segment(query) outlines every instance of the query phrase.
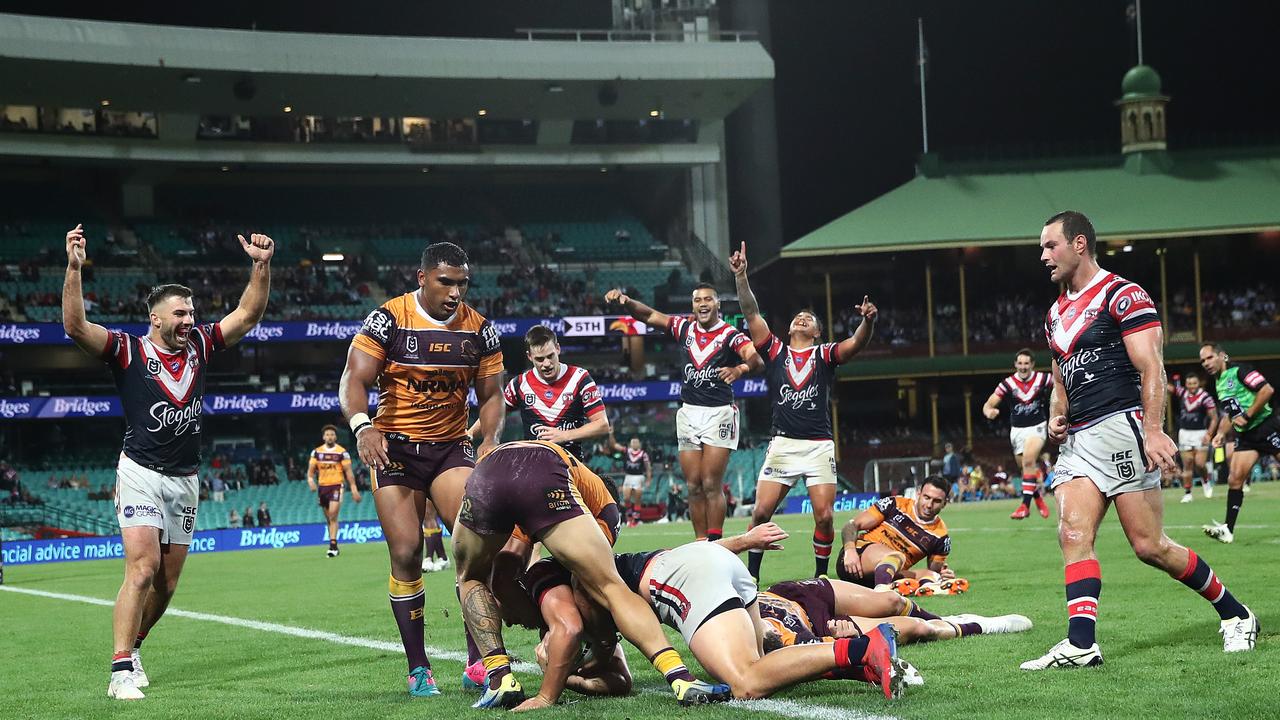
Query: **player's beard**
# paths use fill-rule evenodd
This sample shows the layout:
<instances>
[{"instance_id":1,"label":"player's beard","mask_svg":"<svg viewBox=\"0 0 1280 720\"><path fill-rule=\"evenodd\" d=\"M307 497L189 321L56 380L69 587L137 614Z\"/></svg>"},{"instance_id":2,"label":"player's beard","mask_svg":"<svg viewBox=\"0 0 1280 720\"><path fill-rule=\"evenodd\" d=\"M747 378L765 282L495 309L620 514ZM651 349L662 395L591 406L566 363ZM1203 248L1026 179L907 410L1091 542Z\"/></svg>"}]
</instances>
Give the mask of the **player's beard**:
<instances>
[{"instance_id":1,"label":"player's beard","mask_svg":"<svg viewBox=\"0 0 1280 720\"><path fill-rule=\"evenodd\" d=\"M175 349L185 349L189 340L190 326L174 325L167 328L162 328L162 339L168 347ZM178 331L182 331L181 336Z\"/></svg>"}]
</instances>

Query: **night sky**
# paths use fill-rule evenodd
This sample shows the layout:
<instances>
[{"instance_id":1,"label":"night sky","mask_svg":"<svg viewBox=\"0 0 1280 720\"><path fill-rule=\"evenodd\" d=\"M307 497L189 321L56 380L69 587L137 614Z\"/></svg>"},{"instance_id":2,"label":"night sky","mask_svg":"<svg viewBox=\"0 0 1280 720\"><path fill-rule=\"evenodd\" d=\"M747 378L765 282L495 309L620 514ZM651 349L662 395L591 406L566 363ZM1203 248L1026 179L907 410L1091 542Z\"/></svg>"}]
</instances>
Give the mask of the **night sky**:
<instances>
[{"instance_id":1,"label":"night sky","mask_svg":"<svg viewBox=\"0 0 1280 720\"><path fill-rule=\"evenodd\" d=\"M923 16L929 56L928 92L931 148L947 157L1118 152L1118 125L1113 105L1123 73L1137 61L1132 26L1126 22L1127 0L1054 1L1002 0L886 2L882 0L791 0L771 2L770 50L777 64L776 96L785 243L911 179L921 146L919 88L915 81L916 17ZM1186 0L1147 0L1143 7L1145 59L1161 73L1170 102L1170 149L1252 140L1280 145L1280 59L1276 50L1279 4L1231 0L1209 3ZM605 27L611 22L608 0L499 0L362 3L335 7L328 3L229 2L202 4L145 1L96 5L48 0L41 2L0 2L5 12L267 30L510 38L517 27Z\"/></svg>"}]
</instances>

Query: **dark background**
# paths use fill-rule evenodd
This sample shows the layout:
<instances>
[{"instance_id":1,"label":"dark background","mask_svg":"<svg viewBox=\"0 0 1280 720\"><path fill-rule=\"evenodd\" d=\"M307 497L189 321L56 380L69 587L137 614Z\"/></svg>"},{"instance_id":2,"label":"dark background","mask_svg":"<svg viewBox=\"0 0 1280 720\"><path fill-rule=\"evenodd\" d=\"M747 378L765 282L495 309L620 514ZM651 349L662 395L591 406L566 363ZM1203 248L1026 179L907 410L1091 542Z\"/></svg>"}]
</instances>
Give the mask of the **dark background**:
<instances>
[{"instance_id":1,"label":"dark background","mask_svg":"<svg viewBox=\"0 0 1280 720\"><path fill-rule=\"evenodd\" d=\"M916 17L923 17L929 56L927 81L931 148L948 159L1118 153L1118 125L1114 107L1123 74L1137 59L1127 0L1028 2L1024 0L934 1L806 0L768 3L767 45L776 63L775 99L784 244L912 178L921 147L919 89L916 79ZM1280 17L1278 4L1231 0L1209 3L1186 0L1147 1L1143 8L1145 61L1159 71L1170 96L1170 149L1232 144L1280 144L1277 35ZM124 3L0 2L3 11L109 20L279 31L512 38L517 27L607 27L612 19L608 0L395 2L348 4L228 1L213 5L148 1ZM734 11L766 0L720 0L724 17L761 17L761 13Z\"/></svg>"}]
</instances>

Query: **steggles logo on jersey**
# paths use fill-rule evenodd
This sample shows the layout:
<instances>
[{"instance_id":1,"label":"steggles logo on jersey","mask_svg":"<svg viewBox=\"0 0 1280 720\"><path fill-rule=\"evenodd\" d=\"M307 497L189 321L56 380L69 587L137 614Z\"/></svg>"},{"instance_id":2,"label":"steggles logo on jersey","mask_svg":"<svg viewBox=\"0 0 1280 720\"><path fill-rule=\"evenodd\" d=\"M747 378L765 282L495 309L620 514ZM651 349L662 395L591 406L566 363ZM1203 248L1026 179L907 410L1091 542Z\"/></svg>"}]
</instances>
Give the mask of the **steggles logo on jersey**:
<instances>
[{"instance_id":1,"label":"steggles logo on jersey","mask_svg":"<svg viewBox=\"0 0 1280 720\"><path fill-rule=\"evenodd\" d=\"M696 369L692 363L687 363L684 367L684 378L685 382L695 388L702 388L719 382L718 368L714 367L707 367L700 369Z\"/></svg>"},{"instance_id":2,"label":"steggles logo on jersey","mask_svg":"<svg viewBox=\"0 0 1280 720\"><path fill-rule=\"evenodd\" d=\"M180 409L174 407L167 402L161 401L152 405L149 412L150 416L156 421L156 425L147 428L148 432L157 432L164 429L171 429L175 436L184 434L192 425L196 426L195 430L199 433L199 422L203 405L203 399L196 400Z\"/></svg>"},{"instance_id":3,"label":"steggles logo on jersey","mask_svg":"<svg viewBox=\"0 0 1280 720\"><path fill-rule=\"evenodd\" d=\"M782 386L779 390L779 405L788 405L793 409L799 410L807 404L807 410L816 410L818 405L814 401L821 387L817 385L811 385L800 391L790 386Z\"/></svg>"}]
</instances>

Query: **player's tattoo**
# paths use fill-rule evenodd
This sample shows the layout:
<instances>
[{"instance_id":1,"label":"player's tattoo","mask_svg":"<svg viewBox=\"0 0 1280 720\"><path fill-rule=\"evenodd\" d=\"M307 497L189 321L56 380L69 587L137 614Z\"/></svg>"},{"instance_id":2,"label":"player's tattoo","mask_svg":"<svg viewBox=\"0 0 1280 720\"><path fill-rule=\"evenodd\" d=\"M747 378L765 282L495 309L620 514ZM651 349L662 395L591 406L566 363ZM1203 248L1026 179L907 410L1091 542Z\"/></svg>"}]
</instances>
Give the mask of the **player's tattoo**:
<instances>
[{"instance_id":1,"label":"player's tattoo","mask_svg":"<svg viewBox=\"0 0 1280 720\"><path fill-rule=\"evenodd\" d=\"M735 276L735 283L739 299L740 307L744 316L750 317L759 315L759 308L755 297L750 287L749 282L744 272L743 274Z\"/></svg>"},{"instance_id":2,"label":"player's tattoo","mask_svg":"<svg viewBox=\"0 0 1280 720\"><path fill-rule=\"evenodd\" d=\"M854 520L851 520L846 523L842 529L842 543L847 544L847 543L856 542L860 534L860 532Z\"/></svg>"},{"instance_id":3,"label":"player's tattoo","mask_svg":"<svg viewBox=\"0 0 1280 720\"><path fill-rule=\"evenodd\" d=\"M495 599L490 590L481 583L472 589L463 600L462 607L465 622L482 655L493 652L502 646L500 612Z\"/></svg>"}]
</instances>

